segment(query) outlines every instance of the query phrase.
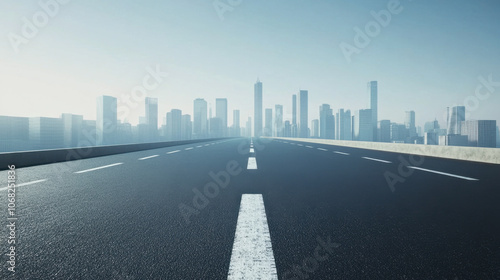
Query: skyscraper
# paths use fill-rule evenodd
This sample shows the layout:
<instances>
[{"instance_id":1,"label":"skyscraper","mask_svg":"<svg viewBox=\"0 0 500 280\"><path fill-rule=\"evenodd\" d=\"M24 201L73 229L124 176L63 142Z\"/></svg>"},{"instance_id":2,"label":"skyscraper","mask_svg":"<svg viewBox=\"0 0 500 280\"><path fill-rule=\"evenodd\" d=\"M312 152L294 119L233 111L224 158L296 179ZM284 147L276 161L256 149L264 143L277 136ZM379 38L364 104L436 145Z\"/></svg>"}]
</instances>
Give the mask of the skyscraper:
<instances>
[{"instance_id":1,"label":"skyscraper","mask_svg":"<svg viewBox=\"0 0 500 280\"><path fill-rule=\"evenodd\" d=\"M203 99L197 98L199 99L194 100L193 121L193 138L196 139L202 139L207 137L208 135L207 110L207 102Z\"/></svg>"},{"instance_id":2,"label":"skyscraper","mask_svg":"<svg viewBox=\"0 0 500 280\"><path fill-rule=\"evenodd\" d=\"M353 140L352 136L353 132L352 131L352 127L353 123L352 122L351 111L349 110L344 111L344 109L339 109L336 115L336 129L337 133L335 139L340 140Z\"/></svg>"},{"instance_id":3,"label":"skyscraper","mask_svg":"<svg viewBox=\"0 0 500 280\"><path fill-rule=\"evenodd\" d=\"M297 119L297 95L293 94L295 95L292 95L292 114L291 133L291 137L296 137L298 136Z\"/></svg>"},{"instance_id":4,"label":"skyscraper","mask_svg":"<svg viewBox=\"0 0 500 280\"><path fill-rule=\"evenodd\" d=\"M319 126L319 138L326 139L334 139L335 137L335 119L333 115L333 111L332 110L328 104L322 104L319 109L320 113Z\"/></svg>"},{"instance_id":5,"label":"skyscraper","mask_svg":"<svg viewBox=\"0 0 500 280\"><path fill-rule=\"evenodd\" d=\"M382 120L379 122L379 126L378 130L379 132L379 136L378 138L380 142L391 142L391 124L390 120Z\"/></svg>"},{"instance_id":6,"label":"skyscraper","mask_svg":"<svg viewBox=\"0 0 500 280\"><path fill-rule=\"evenodd\" d=\"M96 119L97 145L110 145L116 143L117 119L117 100L115 97L107 96L98 96L97 99L97 115Z\"/></svg>"},{"instance_id":7,"label":"skyscraper","mask_svg":"<svg viewBox=\"0 0 500 280\"><path fill-rule=\"evenodd\" d=\"M315 119L311 121L311 133L310 137L315 138L319 138L319 120L317 119Z\"/></svg>"},{"instance_id":8,"label":"skyscraper","mask_svg":"<svg viewBox=\"0 0 500 280\"><path fill-rule=\"evenodd\" d=\"M228 115L228 106L227 99L225 98L217 98L216 101L216 118L220 118L222 122L221 127L222 125L222 136L227 136L227 132L228 122L227 123Z\"/></svg>"},{"instance_id":9,"label":"skyscraper","mask_svg":"<svg viewBox=\"0 0 500 280\"><path fill-rule=\"evenodd\" d=\"M263 86L259 79L258 79L254 86L254 136L257 137L262 135L263 129Z\"/></svg>"},{"instance_id":10,"label":"skyscraper","mask_svg":"<svg viewBox=\"0 0 500 280\"><path fill-rule=\"evenodd\" d=\"M182 132L181 128L182 126L182 111L178 109L172 109L170 113L171 114L167 114L167 128L171 134L170 135L170 140L176 141L181 140Z\"/></svg>"},{"instance_id":11,"label":"skyscraper","mask_svg":"<svg viewBox=\"0 0 500 280\"><path fill-rule=\"evenodd\" d=\"M461 134L467 136L469 145L475 147L485 147L496 148L496 120L469 120L461 122Z\"/></svg>"},{"instance_id":12,"label":"skyscraper","mask_svg":"<svg viewBox=\"0 0 500 280\"><path fill-rule=\"evenodd\" d=\"M148 140L152 142L158 140L158 99L156 98L146 97L145 99L145 103L146 123L148 126Z\"/></svg>"},{"instance_id":13,"label":"skyscraper","mask_svg":"<svg viewBox=\"0 0 500 280\"><path fill-rule=\"evenodd\" d=\"M273 136L278 137L283 137L284 132L283 129L283 106L281 105L275 105L275 111L274 128L274 132Z\"/></svg>"},{"instance_id":14,"label":"skyscraper","mask_svg":"<svg viewBox=\"0 0 500 280\"><path fill-rule=\"evenodd\" d=\"M447 126L447 134L452 135L461 133L461 125L462 121L465 121L465 106L455 106L450 109L449 107L448 109Z\"/></svg>"},{"instance_id":15,"label":"skyscraper","mask_svg":"<svg viewBox=\"0 0 500 280\"><path fill-rule=\"evenodd\" d=\"M354 121L354 140L361 141L373 141L373 138L372 113L371 109L366 109L362 110L359 110L355 116Z\"/></svg>"},{"instance_id":16,"label":"skyscraper","mask_svg":"<svg viewBox=\"0 0 500 280\"><path fill-rule=\"evenodd\" d=\"M265 124L264 135L269 137L273 135L272 128L273 130L272 121L272 108L266 108L265 111Z\"/></svg>"},{"instance_id":17,"label":"skyscraper","mask_svg":"<svg viewBox=\"0 0 500 280\"><path fill-rule=\"evenodd\" d=\"M82 132L83 116L79 115L67 114L62 114L61 116L64 134L64 144L63 144L65 148L75 147L79 147L79 141L82 137Z\"/></svg>"},{"instance_id":18,"label":"skyscraper","mask_svg":"<svg viewBox=\"0 0 500 280\"><path fill-rule=\"evenodd\" d=\"M368 89L370 96L370 106L372 117L371 115L372 126L373 132L372 141L377 141L378 131L377 133L378 119L378 82L376 81L372 81L368 83Z\"/></svg>"},{"instance_id":19,"label":"skyscraper","mask_svg":"<svg viewBox=\"0 0 500 280\"><path fill-rule=\"evenodd\" d=\"M415 123L415 112L413 111L406 111L405 114L405 125L407 130L408 130L410 139L411 138L413 138L417 136L417 133Z\"/></svg>"},{"instance_id":20,"label":"skyscraper","mask_svg":"<svg viewBox=\"0 0 500 280\"><path fill-rule=\"evenodd\" d=\"M233 110L233 120L232 131L231 136L235 137L239 137L241 132L240 131L240 111L238 110Z\"/></svg>"},{"instance_id":21,"label":"skyscraper","mask_svg":"<svg viewBox=\"0 0 500 280\"><path fill-rule=\"evenodd\" d=\"M181 126L181 140L191 140L192 138L192 125L191 116L188 114L184 114L186 115L182 115Z\"/></svg>"},{"instance_id":22,"label":"skyscraper","mask_svg":"<svg viewBox=\"0 0 500 280\"><path fill-rule=\"evenodd\" d=\"M63 123L61 118L34 117L30 117L29 120L29 139L34 149L54 149L63 147L64 137Z\"/></svg>"},{"instance_id":23,"label":"skyscraper","mask_svg":"<svg viewBox=\"0 0 500 280\"><path fill-rule=\"evenodd\" d=\"M299 94L298 107L298 137L303 138L308 138L309 134L308 121L308 91L306 90L300 90Z\"/></svg>"}]
</instances>

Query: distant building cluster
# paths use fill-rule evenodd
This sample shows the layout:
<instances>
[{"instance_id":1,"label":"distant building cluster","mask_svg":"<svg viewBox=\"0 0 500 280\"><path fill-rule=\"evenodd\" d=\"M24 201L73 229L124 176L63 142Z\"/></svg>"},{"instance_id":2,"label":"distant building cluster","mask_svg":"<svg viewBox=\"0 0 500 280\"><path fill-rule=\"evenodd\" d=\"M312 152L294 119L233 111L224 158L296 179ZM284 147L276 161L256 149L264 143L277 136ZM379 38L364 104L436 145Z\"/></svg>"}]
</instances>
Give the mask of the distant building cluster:
<instances>
[{"instance_id":1,"label":"distant building cluster","mask_svg":"<svg viewBox=\"0 0 500 280\"><path fill-rule=\"evenodd\" d=\"M292 115L291 120L283 120L283 105L275 105L274 122L272 108L265 109L265 124L263 128L263 110L262 106L263 92L263 84L258 80L255 85L254 122L254 136L268 136L329 139L353 141L359 141L437 145L467 146L476 147L500 147L499 130L495 120L465 120L465 106L458 106L448 109L446 128L441 129L437 120L425 123L424 129L416 126L416 116L415 111L405 111L405 122L400 124L389 120L378 120L378 81L368 82L367 87L370 103L370 108L353 111L346 109L338 109L335 113L329 104L322 104L319 108L319 118L308 121L308 90L302 90L292 96Z\"/></svg>"},{"instance_id":2,"label":"distant building cluster","mask_svg":"<svg viewBox=\"0 0 500 280\"><path fill-rule=\"evenodd\" d=\"M292 96L292 115L290 119L285 119L283 105L277 104L272 108L263 108L263 83L258 79L254 86L254 116L248 117L244 127L240 127L240 110L233 110L233 125L228 125L228 102L226 98L216 98L215 117L206 100L199 98L193 101L193 116L183 113L178 109L173 109L165 115L161 126L159 125L158 98L145 97L145 116L140 117L138 125L134 126L118 119L117 114L119 110L116 98L111 96L99 96L96 101L96 120L84 120L82 115L62 114L60 118L0 116L0 152L52 149L109 145L226 137L255 136L313 138L359 141L481 147L500 147L500 132L495 120L465 120L465 106L448 107L446 128L441 128L437 120L426 122L423 130L416 126L416 115L414 111L406 111L404 124L378 119L378 81L372 81L366 84L370 101L370 108L352 112L348 109L338 109L335 113L329 104L322 104L318 110L319 118L309 121L309 91L302 90Z\"/></svg>"}]
</instances>

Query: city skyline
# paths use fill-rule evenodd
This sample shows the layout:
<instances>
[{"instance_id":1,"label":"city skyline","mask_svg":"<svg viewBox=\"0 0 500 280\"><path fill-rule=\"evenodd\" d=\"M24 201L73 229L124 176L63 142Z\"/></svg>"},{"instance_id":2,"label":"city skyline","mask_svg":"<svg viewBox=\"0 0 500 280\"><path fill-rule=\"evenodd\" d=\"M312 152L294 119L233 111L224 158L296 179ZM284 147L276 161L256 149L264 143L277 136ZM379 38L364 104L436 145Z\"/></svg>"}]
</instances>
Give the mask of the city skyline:
<instances>
[{"instance_id":1,"label":"city skyline","mask_svg":"<svg viewBox=\"0 0 500 280\"><path fill-rule=\"evenodd\" d=\"M498 19L493 12L499 3L457 1L452 4L435 3L432 10L420 2L400 2L401 12L393 15L390 23L348 62L339 47L342 42L353 45L357 28L361 30L374 19L373 15L387 8L388 1L370 1L329 3L325 2L311 3L276 1L272 3L261 1L246 2L236 7L221 20L210 2L177 3L173 2L158 3L153 10L141 4L123 1L119 4L88 1L61 4L59 11L28 43L19 45L17 53L8 37L0 42L0 90L4 101L0 105L0 114L12 116L38 116L57 117L60 112L69 112L91 118L96 114L92 101L100 95L120 96L127 95L149 75L158 74L148 82L156 86L145 95L159 100L158 111L167 112L177 107L188 114L193 114L191 101L201 95L212 105L218 97L227 98L233 108L240 108L242 121L252 115L252 90L247 85L258 77L266 83L263 101L263 108L273 108L275 104L283 104L283 116L291 115L289 96L303 89L310 90L309 108L330 104L334 112L341 108L350 108L352 112L369 107L365 85L367 81L378 81L379 120L388 119L404 123L404 111L417 111L416 125L423 126L425 121L419 115L445 122L447 107L460 106L469 101L468 119L500 119L494 108L499 102L500 59L496 54L499 36ZM1 4L4 11L9 11L0 21L8 34L22 34L25 16L30 21L34 13L43 10L38 3L19 3L7 0ZM142 99L133 103L142 105L131 108L127 120L137 125L139 116L145 115ZM86 12L92 10L96 20L86 24ZM476 89L482 85L482 99L474 100ZM317 118L313 113L311 109L308 120ZM117 9L124 17L109 12ZM228 123L232 123L232 115L228 113ZM443 16L442 10L452 10ZM182 31L175 26L183 26Z\"/></svg>"}]
</instances>

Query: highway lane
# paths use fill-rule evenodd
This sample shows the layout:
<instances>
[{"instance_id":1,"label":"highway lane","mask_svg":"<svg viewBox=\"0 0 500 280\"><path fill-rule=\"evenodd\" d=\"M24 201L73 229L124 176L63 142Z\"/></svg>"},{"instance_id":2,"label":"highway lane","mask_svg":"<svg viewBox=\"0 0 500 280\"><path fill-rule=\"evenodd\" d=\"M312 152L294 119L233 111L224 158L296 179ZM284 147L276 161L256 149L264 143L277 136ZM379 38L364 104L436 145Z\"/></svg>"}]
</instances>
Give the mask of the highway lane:
<instances>
[{"instance_id":1,"label":"highway lane","mask_svg":"<svg viewBox=\"0 0 500 280\"><path fill-rule=\"evenodd\" d=\"M61 163L18 170L19 181L36 183L18 188L19 238L18 251L20 255L15 279L227 279L230 270L242 194L261 194L263 200L277 273L280 279L493 279L499 277L499 215L497 182L498 166L429 158L419 162L412 158L415 167L444 172L478 180L467 180L420 170L398 169L401 158L396 154L305 143L299 146L286 141L253 140L252 154L249 139L235 139L206 144L188 145L82 160L76 165ZM228 187L208 190L211 197L200 198L205 186L216 181L209 173L230 172ZM404 178L391 188L384 175L388 172ZM254 157L256 169L247 170L249 157ZM11 277L3 269L0 278ZM6 172L0 172L0 180L6 179ZM5 213L5 203L0 203L0 210ZM2 192L0 200L6 200L6 192ZM403 159L412 161L406 154Z\"/></svg>"}]
</instances>

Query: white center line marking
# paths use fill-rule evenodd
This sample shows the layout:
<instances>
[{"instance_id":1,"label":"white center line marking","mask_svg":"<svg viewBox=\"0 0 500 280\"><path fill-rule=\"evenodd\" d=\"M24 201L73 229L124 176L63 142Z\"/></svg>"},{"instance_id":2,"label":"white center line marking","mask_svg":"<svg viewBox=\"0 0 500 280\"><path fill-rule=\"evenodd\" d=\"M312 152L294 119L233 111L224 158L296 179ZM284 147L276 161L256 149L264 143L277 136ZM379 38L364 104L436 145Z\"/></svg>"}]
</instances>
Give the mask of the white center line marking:
<instances>
[{"instance_id":1,"label":"white center line marking","mask_svg":"<svg viewBox=\"0 0 500 280\"><path fill-rule=\"evenodd\" d=\"M167 154L171 154L181 152L180 150L174 150L176 151L167 152Z\"/></svg>"},{"instance_id":2,"label":"white center line marking","mask_svg":"<svg viewBox=\"0 0 500 280\"><path fill-rule=\"evenodd\" d=\"M115 166L123 164L124 163L114 163L116 164L112 164L104 166L94 168L80 171L76 172L73 172L77 174L89 172L102 169Z\"/></svg>"},{"instance_id":3,"label":"white center line marking","mask_svg":"<svg viewBox=\"0 0 500 280\"><path fill-rule=\"evenodd\" d=\"M256 158L254 157L249 157L247 167L248 170L255 170L257 169L257 165Z\"/></svg>"},{"instance_id":4,"label":"white center line marking","mask_svg":"<svg viewBox=\"0 0 500 280\"><path fill-rule=\"evenodd\" d=\"M139 160L144 160L156 157L160 156L158 155L154 155L150 156L137 159Z\"/></svg>"},{"instance_id":5,"label":"white center line marking","mask_svg":"<svg viewBox=\"0 0 500 280\"><path fill-rule=\"evenodd\" d=\"M196 146L196 148L200 148L204 146L201 145L200 146Z\"/></svg>"},{"instance_id":6,"label":"white center line marking","mask_svg":"<svg viewBox=\"0 0 500 280\"><path fill-rule=\"evenodd\" d=\"M329 151L327 149L321 148L316 148L319 150L324 151Z\"/></svg>"},{"instance_id":7,"label":"white center line marking","mask_svg":"<svg viewBox=\"0 0 500 280\"><path fill-rule=\"evenodd\" d=\"M241 200L233 246L228 276L227 280L244 279L263 279L278 280L277 272L267 220L262 194L243 194Z\"/></svg>"},{"instance_id":8,"label":"white center line marking","mask_svg":"<svg viewBox=\"0 0 500 280\"><path fill-rule=\"evenodd\" d=\"M479 181L479 179L457 175L443 172L427 169L412 166L408 166L408 168L410 168L423 171L429 172L437 174L444 175L457 178L473 181Z\"/></svg>"},{"instance_id":9,"label":"white center line marking","mask_svg":"<svg viewBox=\"0 0 500 280\"><path fill-rule=\"evenodd\" d=\"M338 154L345 155L351 155L349 153L339 152L340 151L335 151L333 152Z\"/></svg>"},{"instance_id":10,"label":"white center line marking","mask_svg":"<svg viewBox=\"0 0 500 280\"><path fill-rule=\"evenodd\" d=\"M305 146L308 148L314 148L311 146Z\"/></svg>"},{"instance_id":11,"label":"white center line marking","mask_svg":"<svg viewBox=\"0 0 500 280\"><path fill-rule=\"evenodd\" d=\"M304 146L301 144L296 144L299 146Z\"/></svg>"},{"instance_id":12,"label":"white center line marking","mask_svg":"<svg viewBox=\"0 0 500 280\"><path fill-rule=\"evenodd\" d=\"M40 179L42 180L38 180L25 183L17 184L15 186L16 188L19 187L30 185L42 182L47 181L47 179ZM5 188L0 188L0 191L3 191L8 189L8 187L3 187Z\"/></svg>"},{"instance_id":13,"label":"white center line marking","mask_svg":"<svg viewBox=\"0 0 500 280\"><path fill-rule=\"evenodd\" d=\"M250 148L250 153L255 153L255 150L252 148Z\"/></svg>"},{"instance_id":14,"label":"white center line marking","mask_svg":"<svg viewBox=\"0 0 500 280\"><path fill-rule=\"evenodd\" d=\"M292 145L297 145L294 143L289 143Z\"/></svg>"},{"instance_id":15,"label":"white center line marking","mask_svg":"<svg viewBox=\"0 0 500 280\"><path fill-rule=\"evenodd\" d=\"M209 144L205 144L204 146L209 146Z\"/></svg>"},{"instance_id":16,"label":"white center line marking","mask_svg":"<svg viewBox=\"0 0 500 280\"><path fill-rule=\"evenodd\" d=\"M385 163L391 163L393 162L389 161L373 158L367 157L363 157L361 158L366 159L368 160L380 162Z\"/></svg>"},{"instance_id":17,"label":"white center line marking","mask_svg":"<svg viewBox=\"0 0 500 280\"><path fill-rule=\"evenodd\" d=\"M195 148L192 147L188 147L190 148L186 148L185 150L191 150Z\"/></svg>"}]
</instances>

